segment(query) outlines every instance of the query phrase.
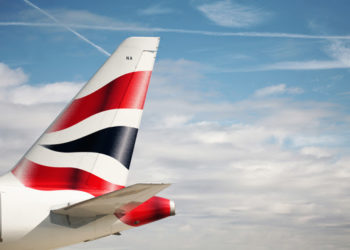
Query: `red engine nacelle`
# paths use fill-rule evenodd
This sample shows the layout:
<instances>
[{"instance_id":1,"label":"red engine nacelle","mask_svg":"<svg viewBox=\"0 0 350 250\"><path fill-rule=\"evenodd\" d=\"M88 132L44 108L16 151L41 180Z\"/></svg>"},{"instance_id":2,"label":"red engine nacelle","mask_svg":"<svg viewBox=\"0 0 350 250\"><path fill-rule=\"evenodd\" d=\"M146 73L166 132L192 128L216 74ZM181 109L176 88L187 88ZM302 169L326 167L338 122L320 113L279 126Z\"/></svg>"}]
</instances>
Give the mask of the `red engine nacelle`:
<instances>
[{"instance_id":1,"label":"red engine nacelle","mask_svg":"<svg viewBox=\"0 0 350 250\"><path fill-rule=\"evenodd\" d=\"M115 213L115 214L122 222L131 226L140 226L170 216L175 215L175 203L168 199L160 197L154 196L134 209L124 215L122 215Z\"/></svg>"}]
</instances>

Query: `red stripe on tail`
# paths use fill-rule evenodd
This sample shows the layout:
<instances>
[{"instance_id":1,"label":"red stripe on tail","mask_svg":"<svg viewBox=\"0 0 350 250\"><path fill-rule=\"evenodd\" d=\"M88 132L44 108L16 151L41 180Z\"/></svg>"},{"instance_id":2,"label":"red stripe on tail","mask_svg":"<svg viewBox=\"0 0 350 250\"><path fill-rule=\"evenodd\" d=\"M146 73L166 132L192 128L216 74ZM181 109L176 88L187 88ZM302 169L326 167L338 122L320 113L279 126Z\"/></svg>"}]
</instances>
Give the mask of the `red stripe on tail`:
<instances>
[{"instance_id":1,"label":"red stripe on tail","mask_svg":"<svg viewBox=\"0 0 350 250\"><path fill-rule=\"evenodd\" d=\"M152 71L139 71L135 72L129 73L119 77L96 91L84 97L74 100L50 128L49 132L58 131L69 127L93 115L103 111L120 108L139 109L143 109L149 83Z\"/></svg>"},{"instance_id":2,"label":"red stripe on tail","mask_svg":"<svg viewBox=\"0 0 350 250\"><path fill-rule=\"evenodd\" d=\"M37 164L26 159L23 159L11 172L27 187L39 190L77 190L89 193L95 196L97 196L123 188L124 187L109 182L86 171L74 168L63 168L51 167Z\"/></svg>"}]
</instances>

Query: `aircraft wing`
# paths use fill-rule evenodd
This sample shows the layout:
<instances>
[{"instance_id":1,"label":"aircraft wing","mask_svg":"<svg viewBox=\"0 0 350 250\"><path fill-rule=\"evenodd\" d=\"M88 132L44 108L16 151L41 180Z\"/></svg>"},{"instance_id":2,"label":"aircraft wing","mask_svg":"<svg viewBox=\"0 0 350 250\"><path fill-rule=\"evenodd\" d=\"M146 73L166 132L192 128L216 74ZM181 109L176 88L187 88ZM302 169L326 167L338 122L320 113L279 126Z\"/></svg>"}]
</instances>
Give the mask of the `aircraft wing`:
<instances>
[{"instance_id":1,"label":"aircraft wing","mask_svg":"<svg viewBox=\"0 0 350 250\"><path fill-rule=\"evenodd\" d=\"M131 186L115 191L84 201L62 208L53 210L51 212L51 221L56 224L72 227L74 228L79 227L95 220L109 214L117 214L121 216L132 210L158 193L169 186L171 184L136 184Z\"/></svg>"}]
</instances>

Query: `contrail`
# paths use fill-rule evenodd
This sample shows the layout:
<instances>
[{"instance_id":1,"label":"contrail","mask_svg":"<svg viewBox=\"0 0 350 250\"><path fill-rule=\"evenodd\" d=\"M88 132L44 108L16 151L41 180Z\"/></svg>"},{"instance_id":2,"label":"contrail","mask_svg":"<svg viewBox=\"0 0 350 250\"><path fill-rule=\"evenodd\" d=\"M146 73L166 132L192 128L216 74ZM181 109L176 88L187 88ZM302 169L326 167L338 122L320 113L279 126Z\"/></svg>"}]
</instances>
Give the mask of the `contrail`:
<instances>
[{"instance_id":1,"label":"contrail","mask_svg":"<svg viewBox=\"0 0 350 250\"><path fill-rule=\"evenodd\" d=\"M74 30L70 27L64 24L65 23L60 23L57 19L42 9L32 3L28 0L24 0L25 3L32 7L36 9L51 19L60 26L61 26L72 32L74 34L79 38L96 48L99 51L108 56L112 55L105 50L91 41L89 40L85 37Z\"/></svg>"},{"instance_id":2,"label":"contrail","mask_svg":"<svg viewBox=\"0 0 350 250\"><path fill-rule=\"evenodd\" d=\"M304 39L310 39L333 40L350 40L350 35L314 35L291 33L285 33L263 32L217 32L213 31L197 30L175 29L155 27L151 28L145 27L131 27L109 26L90 25L78 24L70 24L70 27L73 27L77 29L100 30L111 31L121 31L144 32L171 33L195 34L209 36L215 36L238 37L250 37L273 38L281 38ZM21 22L0 22L0 26L21 26L44 27L52 27L63 26L68 28L71 30L69 27L61 24L51 23Z\"/></svg>"},{"instance_id":3,"label":"contrail","mask_svg":"<svg viewBox=\"0 0 350 250\"><path fill-rule=\"evenodd\" d=\"M38 27L56 27L61 26L54 23L45 23L29 22L0 22L0 26L21 26Z\"/></svg>"}]
</instances>

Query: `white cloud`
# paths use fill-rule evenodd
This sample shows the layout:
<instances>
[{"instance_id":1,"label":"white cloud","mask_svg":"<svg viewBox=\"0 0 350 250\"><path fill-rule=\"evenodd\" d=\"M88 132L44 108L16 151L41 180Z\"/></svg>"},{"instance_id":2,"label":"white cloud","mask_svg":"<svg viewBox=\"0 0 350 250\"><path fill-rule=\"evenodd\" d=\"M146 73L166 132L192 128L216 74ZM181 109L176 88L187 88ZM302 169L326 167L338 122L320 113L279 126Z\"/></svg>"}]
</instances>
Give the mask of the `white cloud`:
<instances>
[{"instance_id":1,"label":"white cloud","mask_svg":"<svg viewBox=\"0 0 350 250\"><path fill-rule=\"evenodd\" d=\"M53 16L59 21L67 25L75 24L76 25L84 25L107 26L126 27L130 28L139 26L135 23L131 22L123 22L114 17L110 17L93 13L89 11L76 9L75 10L69 9L64 9L48 9L47 12ZM59 26L52 23L52 21L34 9L27 9L22 11L18 18L23 21L28 22L36 22L46 24L50 24L54 26Z\"/></svg>"},{"instance_id":2,"label":"white cloud","mask_svg":"<svg viewBox=\"0 0 350 250\"><path fill-rule=\"evenodd\" d=\"M301 149L301 153L305 155L313 156L319 158L326 158L334 156L333 152L331 150L318 147L305 147Z\"/></svg>"},{"instance_id":3,"label":"white cloud","mask_svg":"<svg viewBox=\"0 0 350 250\"><path fill-rule=\"evenodd\" d=\"M166 7L163 6L159 4L155 4L157 5L152 5L148 7L138 11L142 15L152 15L167 14L173 12L173 9Z\"/></svg>"},{"instance_id":4,"label":"white cloud","mask_svg":"<svg viewBox=\"0 0 350 250\"><path fill-rule=\"evenodd\" d=\"M329 47L328 50L330 55L338 61L348 67L350 67L350 44L343 41L333 41Z\"/></svg>"},{"instance_id":5,"label":"white cloud","mask_svg":"<svg viewBox=\"0 0 350 250\"><path fill-rule=\"evenodd\" d=\"M86 10L71 10L61 9L57 9L52 11L53 15L54 15L61 21L68 24L71 23L77 24L94 25L117 25L124 24L121 22L119 23L116 19L92 13Z\"/></svg>"},{"instance_id":6,"label":"white cloud","mask_svg":"<svg viewBox=\"0 0 350 250\"><path fill-rule=\"evenodd\" d=\"M5 64L0 62L0 88L8 87L13 86L19 85L24 83L28 80L28 76L25 74L21 68L13 69L9 68L8 65Z\"/></svg>"},{"instance_id":7,"label":"white cloud","mask_svg":"<svg viewBox=\"0 0 350 250\"><path fill-rule=\"evenodd\" d=\"M310 60L312 61L295 61L279 62L259 67L253 70L254 71L259 71L278 70L319 70L336 69L349 68L350 66L341 61L330 60L326 61Z\"/></svg>"},{"instance_id":8,"label":"white cloud","mask_svg":"<svg viewBox=\"0 0 350 250\"><path fill-rule=\"evenodd\" d=\"M284 61L266 65L252 69L246 71L258 71L281 70L318 70L339 69L343 69L350 68L350 47L348 42L343 41L335 39L330 44L328 47L326 47L324 52L332 58L329 60L320 60L298 61Z\"/></svg>"},{"instance_id":9,"label":"white cloud","mask_svg":"<svg viewBox=\"0 0 350 250\"><path fill-rule=\"evenodd\" d=\"M254 94L255 96L262 97L270 95L283 94L299 94L303 93L303 90L301 88L295 87L287 87L286 84L280 84L278 85L274 85L270 86L260 89L256 90Z\"/></svg>"},{"instance_id":10,"label":"white cloud","mask_svg":"<svg viewBox=\"0 0 350 250\"><path fill-rule=\"evenodd\" d=\"M216 24L221 26L230 27L245 27L254 25L261 22L265 19L266 13L264 13L259 9L252 7L246 6L227 0L226 1L222 1L206 4L201 5L197 7L205 16Z\"/></svg>"},{"instance_id":11,"label":"white cloud","mask_svg":"<svg viewBox=\"0 0 350 250\"><path fill-rule=\"evenodd\" d=\"M73 98L73 93L77 93L80 88L82 87L82 83L66 82L59 82L55 83L50 83L42 85L35 86L29 85L23 85L16 88L8 92L8 97L13 103L20 104L29 105L47 103L64 103L68 101Z\"/></svg>"},{"instance_id":12,"label":"white cloud","mask_svg":"<svg viewBox=\"0 0 350 250\"><path fill-rule=\"evenodd\" d=\"M77 93L77 92L81 87L83 83L67 82L63 82L51 83L39 85L31 85L27 84L28 76L29 75L25 74L21 68L13 69L9 68L6 64L0 62L0 90L1 88L0 101L8 103L30 105L45 103L64 103L69 101L73 97L73 93Z\"/></svg>"},{"instance_id":13,"label":"white cloud","mask_svg":"<svg viewBox=\"0 0 350 250\"><path fill-rule=\"evenodd\" d=\"M191 118L190 116L180 115L171 115L164 117L164 119L158 122L160 123L159 126L168 128L172 128L181 127L185 125Z\"/></svg>"}]
</instances>

